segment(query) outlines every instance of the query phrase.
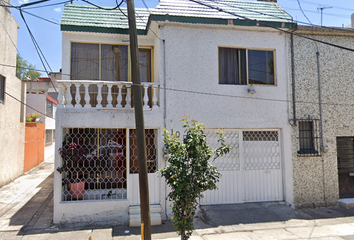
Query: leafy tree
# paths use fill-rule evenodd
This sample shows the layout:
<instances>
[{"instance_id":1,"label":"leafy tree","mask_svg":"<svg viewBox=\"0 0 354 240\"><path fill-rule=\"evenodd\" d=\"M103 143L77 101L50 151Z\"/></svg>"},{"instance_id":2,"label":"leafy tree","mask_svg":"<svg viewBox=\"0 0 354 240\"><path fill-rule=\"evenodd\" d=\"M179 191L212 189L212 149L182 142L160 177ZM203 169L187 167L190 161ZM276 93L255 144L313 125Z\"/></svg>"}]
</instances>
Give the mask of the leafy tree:
<instances>
[{"instance_id":1,"label":"leafy tree","mask_svg":"<svg viewBox=\"0 0 354 240\"><path fill-rule=\"evenodd\" d=\"M42 74L36 71L35 70L36 66L31 64L26 60L24 60L21 56L17 55L16 71L16 75L19 79L24 80L29 80L29 79L33 81L38 79L38 77Z\"/></svg>"},{"instance_id":2,"label":"leafy tree","mask_svg":"<svg viewBox=\"0 0 354 240\"><path fill-rule=\"evenodd\" d=\"M169 165L163 169L159 170L172 190L168 195L168 199L173 202L173 224L176 230L181 237L181 240L186 240L191 236L193 229L193 220L198 204L197 199L202 197L201 193L207 190L212 190L217 188L216 184L221 176L216 167L209 163L209 158L222 156L230 151L230 146L225 144L222 131L218 131L220 147L216 149L211 148L207 143L206 135L203 130L205 129L203 124L190 118L185 116L182 120L184 122L183 126L185 135L182 141L174 134L170 134L164 129L164 143L169 155Z\"/></svg>"}]
</instances>

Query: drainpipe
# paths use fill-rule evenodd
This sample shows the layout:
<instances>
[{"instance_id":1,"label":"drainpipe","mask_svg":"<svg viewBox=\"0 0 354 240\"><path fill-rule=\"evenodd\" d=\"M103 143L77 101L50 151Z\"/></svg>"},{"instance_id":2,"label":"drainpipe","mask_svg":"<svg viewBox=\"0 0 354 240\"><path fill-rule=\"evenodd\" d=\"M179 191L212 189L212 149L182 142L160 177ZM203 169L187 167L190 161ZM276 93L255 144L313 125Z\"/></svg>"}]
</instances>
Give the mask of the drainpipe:
<instances>
[{"instance_id":1,"label":"drainpipe","mask_svg":"<svg viewBox=\"0 0 354 240\"><path fill-rule=\"evenodd\" d=\"M317 50L316 54L317 58L317 65L318 81L319 99L319 103L320 121L320 151L323 152L325 150L323 138L323 124L322 105L322 98L321 85L320 66L320 54L318 50ZM322 169L323 175L322 173L323 179L322 177L323 185L323 193L324 201L327 208L328 204L326 198L325 178L324 162L324 158L323 156L321 157L322 163Z\"/></svg>"},{"instance_id":2,"label":"drainpipe","mask_svg":"<svg viewBox=\"0 0 354 240\"><path fill-rule=\"evenodd\" d=\"M165 41L163 38L162 42L163 40L163 74L164 78L163 76L164 88L164 117L163 115L164 119L164 128L166 128L167 109L166 103L167 103L166 95L167 96L166 90L167 92L166 87L166 54L165 45Z\"/></svg>"},{"instance_id":3,"label":"drainpipe","mask_svg":"<svg viewBox=\"0 0 354 240\"><path fill-rule=\"evenodd\" d=\"M296 91L295 84L295 75L294 58L294 39L293 32L291 32L291 69L292 87L292 99L293 117L293 126L297 126L296 119L296 94L295 89Z\"/></svg>"},{"instance_id":4,"label":"drainpipe","mask_svg":"<svg viewBox=\"0 0 354 240\"><path fill-rule=\"evenodd\" d=\"M163 114L164 122L164 127L166 130L167 125L166 121L167 117L167 98L166 75L166 52L165 43L165 39L162 40L163 44L163 74L164 92L164 116ZM165 200L165 211L166 219L168 219L167 208L167 200ZM168 199L166 198L167 190L167 184L163 184L165 185L165 199ZM165 163L165 167L167 165L166 161Z\"/></svg>"},{"instance_id":5,"label":"drainpipe","mask_svg":"<svg viewBox=\"0 0 354 240\"><path fill-rule=\"evenodd\" d=\"M320 67L320 54L317 50L316 54L317 58L317 62L318 80L319 98L319 103L320 121L320 150L323 151L324 149L323 132L323 123L322 106L322 99L321 84Z\"/></svg>"}]
</instances>

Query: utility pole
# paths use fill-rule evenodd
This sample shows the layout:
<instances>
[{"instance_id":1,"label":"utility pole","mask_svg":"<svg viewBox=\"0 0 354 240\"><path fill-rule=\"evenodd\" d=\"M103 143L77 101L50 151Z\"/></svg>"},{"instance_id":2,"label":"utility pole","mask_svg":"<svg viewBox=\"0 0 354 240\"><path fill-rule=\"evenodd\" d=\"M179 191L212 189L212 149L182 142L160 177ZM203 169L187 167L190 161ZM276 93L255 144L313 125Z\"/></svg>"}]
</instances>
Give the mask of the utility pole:
<instances>
[{"instance_id":1,"label":"utility pole","mask_svg":"<svg viewBox=\"0 0 354 240\"><path fill-rule=\"evenodd\" d=\"M329 9L333 7L329 6L326 6L328 7L321 5L316 9L321 11L321 27L323 24L323 10L325 9Z\"/></svg>"},{"instance_id":2,"label":"utility pole","mask_svg":"<svg viewBox=\"0 0 354 240\"><path fill-rule=\"evenodd\" d=\"M143 225L143 231L142 236L144 240L151 240L151 224L149 198L148 177L147 170L145 134L144 119L143 111L142 90L141 82L140 77L139 58L138 45L136 25L136 18L135 13L134 0L127 0L128 19L129 25L130 47L131 58L132 72L132 83L133 81L132 89L134 104L137 139L138 156L139 164L139 181L140 203L141 220Z\"/></svg>"}]
</instances>

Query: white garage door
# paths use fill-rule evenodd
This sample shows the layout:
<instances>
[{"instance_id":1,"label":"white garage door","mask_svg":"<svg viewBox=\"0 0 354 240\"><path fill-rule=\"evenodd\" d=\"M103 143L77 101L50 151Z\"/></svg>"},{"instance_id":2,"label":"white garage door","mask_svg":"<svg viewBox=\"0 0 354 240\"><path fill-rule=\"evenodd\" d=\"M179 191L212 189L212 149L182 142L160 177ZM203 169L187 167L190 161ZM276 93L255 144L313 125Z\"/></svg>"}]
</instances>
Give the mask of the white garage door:
<instances>
[{"instance_id":1,"label":"white garage door","mask_svg":"<svg viewBox=\"0 0 354 240\"><path fill-rule=\"evenodd\" d=\"M226 141L232 148L231 152L225 156L218 158L211 163L219 168L218 169L222 175L218 184L218 190L208 191L204 193L204 197L200 201L201 204L214 204L237 203L249 202L278 201L283 200L282 172L281 161L281 157L280 138L278 130L247 131L233 130L223 130ZM205 130L210 146L214 147L218 146L217 140L218 136L214 130Z\"/></svg>"}]
</instances>

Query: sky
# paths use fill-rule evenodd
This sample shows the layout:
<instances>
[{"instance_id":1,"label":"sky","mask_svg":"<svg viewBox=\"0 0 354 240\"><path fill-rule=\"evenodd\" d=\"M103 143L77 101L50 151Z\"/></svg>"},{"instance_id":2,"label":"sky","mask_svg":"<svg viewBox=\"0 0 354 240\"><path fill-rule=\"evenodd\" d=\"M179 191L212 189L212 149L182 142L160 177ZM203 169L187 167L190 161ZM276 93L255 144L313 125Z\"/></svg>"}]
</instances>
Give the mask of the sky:
<instances>
[{"instance_id":1,"label":"sky","mask_svg":"<svg viewBox=\"0 0 354 240\"><path fill-rule=\"evenodd\" d=\"M38 44L50 67L50 70L47 66L48 71L58 72L61 68L61 39L60 22L63 10L65 0L52 0L24 8L27 13L24 13L24 17L27 23L29 28ZM351 24L351 14L354 13L354 2L346 0L278 0L278 5L284 9L289 14L300 24L303 25L310 22L316 25L321 25L321 8L322 10L322 25L326 26L345 27ZM21 28L18 31L18 40L17 44L18 52L23 59L36 66L37 70L44 70L43 66L32 41L27 28L17 9L13 8L10 10ZM116 0L91 0L89 1L101 6L116 6ZM38 1L36 0L11 0L11 5L18 6L25 3ZM145 0L146 5L150 8L154 8L158 4L158 0ZM135 8L146 8L142 0L135 0ZM73 4L88 4L80 0L74 0ZM46 73L42 71L42 77L47 77Z\"/></svg>"}]
</instances>

